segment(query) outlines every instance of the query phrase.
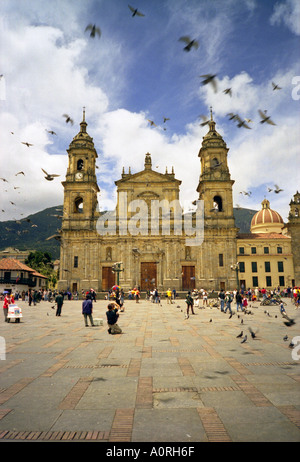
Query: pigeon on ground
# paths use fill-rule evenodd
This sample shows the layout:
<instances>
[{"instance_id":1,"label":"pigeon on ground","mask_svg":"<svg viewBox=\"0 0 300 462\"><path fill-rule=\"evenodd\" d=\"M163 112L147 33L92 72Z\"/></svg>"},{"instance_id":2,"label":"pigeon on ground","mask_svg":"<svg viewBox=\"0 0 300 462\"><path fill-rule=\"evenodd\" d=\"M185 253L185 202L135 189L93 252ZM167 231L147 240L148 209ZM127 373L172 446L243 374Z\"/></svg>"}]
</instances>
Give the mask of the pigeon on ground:
<instances>
[{"instance_id":1,"label":"pigeon on ground","mask_svg":"<svg viewBox=\"0 0 300 462\"><path fill-rule=\"evenodd\" d=\"M237 336L236 338L241 338L243 335L243 331L240 331L242 332L238 335Z\"/></svg>"},{"instance_id":2,"label":"pigeon on ground","mask_svg":"<svg viewBox=\"0 0 300 462\"><path fill-rule=\"evenodd\" d=\"M246 334L241 343L245 343L247 340L247 336Z\"/></svg>"}]
</instances>

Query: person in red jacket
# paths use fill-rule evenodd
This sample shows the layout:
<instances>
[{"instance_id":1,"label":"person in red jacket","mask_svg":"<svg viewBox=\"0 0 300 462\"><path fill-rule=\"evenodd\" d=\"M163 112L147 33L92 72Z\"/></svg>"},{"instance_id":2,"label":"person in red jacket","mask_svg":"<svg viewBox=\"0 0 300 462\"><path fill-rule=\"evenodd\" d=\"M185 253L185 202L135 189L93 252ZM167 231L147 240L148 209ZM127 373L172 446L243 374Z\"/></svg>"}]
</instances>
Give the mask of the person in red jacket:
<instances>
[{"instance_id":1,"label":"person in red jacket","mask_svg":"<svg viewBox=\"0 0 300 462\"><path fill-rule=\"evenodd\" d=\"M3 306L3 310L4 314L5 322L7 322L8 308L9 305L15 303L13 295L7 293L4 299Z\"/></svg>"}]
</instances>

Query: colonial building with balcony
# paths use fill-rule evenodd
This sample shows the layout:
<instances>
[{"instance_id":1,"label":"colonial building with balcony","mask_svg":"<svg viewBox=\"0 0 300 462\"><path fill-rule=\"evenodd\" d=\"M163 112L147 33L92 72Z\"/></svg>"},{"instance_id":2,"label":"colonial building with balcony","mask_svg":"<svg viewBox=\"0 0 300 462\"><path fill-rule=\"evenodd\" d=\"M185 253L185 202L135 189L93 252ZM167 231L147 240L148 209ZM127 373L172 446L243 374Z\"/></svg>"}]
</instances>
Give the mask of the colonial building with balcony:
<instances>
[{"instance_id":1,"label":"colonial building with balcony","mask_svg":"<svg viewBox=\"0 0 300 462\"><path fill-rule=\"evenodd\" d=\"M46 288L48 278L29 267L23 263L15 259L9 258L2 258L0 261L0 293L2 294L6 291L13 294L18 291L19 293L26 292L30 289L34 290L38 290Z\"/></svg>"}]
</instances>

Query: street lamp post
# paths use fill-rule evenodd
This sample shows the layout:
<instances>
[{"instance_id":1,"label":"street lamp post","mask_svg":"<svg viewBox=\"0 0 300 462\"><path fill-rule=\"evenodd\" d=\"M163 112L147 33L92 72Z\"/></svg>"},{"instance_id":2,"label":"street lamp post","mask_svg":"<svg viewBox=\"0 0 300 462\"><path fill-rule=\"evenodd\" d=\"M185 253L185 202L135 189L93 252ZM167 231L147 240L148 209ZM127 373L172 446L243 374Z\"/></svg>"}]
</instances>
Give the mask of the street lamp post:
<instances>
[{"instance_id":1,"label":"street lamp post","mask_svg":"<svg viewBox=\"0 0 300 462\"><path fill-rule=\"evenodd\" d=\"M124 263L120 262L117 262L115 263L114 263L112 267L112 271L115 273L117 273L117 284L119 287L119 275L121 271L124 271L124 267L123 269L121 269L121 265Z\"/></svg>"},{"instance_id":2,"label":"street lamp post","mask_svg":"<svg viewBox=\"0 0 300 462\"><path fill-rule=\"evenodd\" d=\"M237 291L238 290L239 292L239 279L238 275L239 269L239 262L236 263L232 265L231 266L231 270L235 271L236 273Z\"/></svg>"}]
</instances>

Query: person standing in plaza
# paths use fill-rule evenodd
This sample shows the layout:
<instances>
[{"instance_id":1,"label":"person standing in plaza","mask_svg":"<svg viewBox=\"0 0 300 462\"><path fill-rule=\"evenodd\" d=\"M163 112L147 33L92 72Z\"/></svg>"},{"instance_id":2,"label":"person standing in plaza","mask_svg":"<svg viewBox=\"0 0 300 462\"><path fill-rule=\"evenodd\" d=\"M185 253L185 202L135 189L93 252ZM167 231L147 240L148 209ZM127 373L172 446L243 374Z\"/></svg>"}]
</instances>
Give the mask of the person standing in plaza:
<instances>
[{"instance_id":1,"label":"person standing in plaza","mask_svg":"<svg viewBox=\"0 0 300 462\"><path fill-rule=\"evenodd\" d=\"M220 302L220 306L221 312L224 312L225 298L225 294L224 289L221 289L218 296L219 296Z\"/></svg>"},{"instance_id":2,"label":"person standing in plaza","mask_svg":"<svg viewBox=\"0 0 300 462\"><path fill-rule=\"evenodd\" d=\"M61 312L63 304L63 302L64 298L62 292L58 293L55 299L55 303L57 304L56 316L61 316Z\"/></svg>"},{"instance_id":3,"label":"person standing in plaza","mask_svg":"<svg viewBox=\"0 0 300 462\"><path fill-rule=\"evenodd\" d=\"M6 294L6 295L3 302L3 310L4 314L5 322L7 322L8 316L8 308L10 304L14 304L15 303L13 295L9 294Z\"/></svg>"},{"instance_id":4,"label":"person standing in plaza","mask_svg":"<svg viewBox=\"0 0 300 462\"><path fill-rule=\"evenodd\" d=\"M86 298L82 303L82 313L84 317L85 325L87 328L88 326L88 317L92 326L94 326L93 317L92 318L93 306L92 300L90 294L86 294Z\"/></svg>"},{"instance_id":5,"label":"person standing in plaza","mask_svg":"<svg viewBox=\"0 0 300 462\"><path fill-rule=\"evenodd\" d=\"M242 302L242 304L245 312L247 310L248 302L247 298L245 295Z\"/></svg>"},{"instance_id":6,"label":"person standing in plaza","mask_svg":"<svg viewBox=\"0 0 300 462\"><path fill-rule=\"evenodd\" d=\"M186 297L185 303L186 301L187 305L187 316L189 316L189 309L191 308L192 315L193 314L195 314L193 308L194 301L191 295L191 292L189 291Z\"/></svg>"},{"instance_id":7,"label":"person standing in plaza","mask_svg":"<svg viewBox=\"0 0 300 462\"><path fill-rule=\"evenodd\" d=\"M206 305L207 307L208 301L208 294L206 290L203 290L203 294L202 292L203 298L203 306Z\"/></svg>"},{"instance_id":8,"label":"person standing in plaza","mask_svg":"<svg viewBox=\"0 0 300 462\"><path fill-rule=\"evenodd\" d=\"M239 306L241 309L242 312L243 310L243 298L239 291L238 291L236 295L237 313L239 310Z\"/></svg>"},{"instance_id":9,"label":"person standing in plaza","mask_svg":"<svg viewBox=\"0 0 300 462\"><path fill-rule=\"evenodd\" d=\"M171 303L173 303L172 300L172 293L170 288L169 288L166 293L167 299L167 303L173 304Z\"/></svg>"},{"instance_id":10,"label":"person standing in plaza","mask_svg":"<svg viewBox=\"0 0 300 462\"><path fill-rule=\"evenodd\" d=\"M230 292L226 292L225 299L225 301L226 307L224 311L226 314L227 310L228 308L231 315L232 313L231 306L232 298Z\"/></svg>"},{"instance_id":11,"label":"person standing in plaza","mask_svg":"<svg viewBox=\"0 0 300 462\"><path fill-rule=\"evenodd\" d=\"M122 333L122 329L118 326L117 322L119 317L118 309L118 305L115 303L109 303L107 309L108 307L108 311L106 313L108 328L109 335L110 334L120 334Z\"/></svg>"}]
</instances>

